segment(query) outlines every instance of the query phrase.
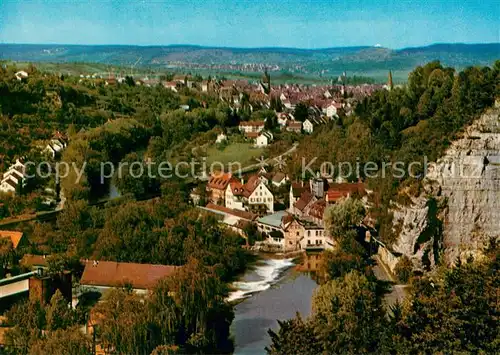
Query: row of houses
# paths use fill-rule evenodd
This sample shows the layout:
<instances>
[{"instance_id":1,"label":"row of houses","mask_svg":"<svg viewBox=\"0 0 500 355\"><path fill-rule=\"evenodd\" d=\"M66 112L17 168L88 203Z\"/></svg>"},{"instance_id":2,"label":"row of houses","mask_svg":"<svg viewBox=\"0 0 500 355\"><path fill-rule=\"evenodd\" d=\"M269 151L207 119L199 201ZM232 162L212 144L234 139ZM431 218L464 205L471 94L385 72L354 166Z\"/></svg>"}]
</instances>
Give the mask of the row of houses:
<instances>
[{"instance_id":1,"label":"row of houses","mask_svg":"<svg viewBox=\"0 0 500 355\"><path fill-rule=\"evenodd\" d=\"M274 212L274 197L268 186L271 184L277 187L282 186L287 180L287 176L280 172L268 174L263 171L249 177L247 180L235 178L231 173L219 174L215 174L210 177L206 188L210 202L216 205L221 205L227 208L235 210L252 212L258 215L268 214Z\"/></svg>"},{"instance_id":2,"label":"row of houses","mask_svg":"<svg viewBox=\"0 0 500 355\"><path fill-rule=\"evenodd\" d=\"M281 211L257 219L257 225L260 232L266 236L264 243L280 251L289 252L303 250L322 250L335 248L335 244L325 228L325 212L327 208L342 199L357 195L361 197L366 195L366 190L363 183L329 183L320 177L311 179L307 182L292 182L289 194L289 207L287 211Z\"/></svg>"},{"instance_id":3,"label":"row of houses","mask_svg":"<svg viewBox=\"0 0 500 355\"><path fill-rule=\"evenodd\" d=\"M238 233L244 235L243 227L249 223L255 223L259 232L266 238L262 244L278 251L288 252L312 249L329 249L334 247L334 243L325 228L324 218L326 209L340 200L355 195L363 198L367 193L363 182L351 183L336 183L330 182L320 177L313 178L306 182L291 182L288 198L289 206L286 211L274 211L274 205L275 199L269 186L281 187L289 180L285 173L279 172L270 174L262 170L249 177L247 181L237 179L229 173L210 176L207 186L208 197L211 203L201 209L221 215L221 221Z\"/></svg>"},{"instance_id":4,"label":"row of houses","mask_svg":"<svg viewBox=\"0 0 500 355\"><path fill-rule=\"evenodd\" d=\"M2 179L0 182L0 192L8 194L14 194L25 186L26 186L26 179L27 175L26 168L25 164L19 159L17 159L14 164L11 165L3 175Z\"/></svg>"},{"instance_id":5,"label":"row of houses","mask_svg":"<svg viewBox=\"0 0 500 355\"><path fill-rule=\"evenodd\" d=\"M0 184L0 192L8 194L14 194L21 189L26 186L28 176L27 171L27 167L23 159L16 159L15 163L11 165L3 175ZM43 155L53 159L57 158L68 145L68 140L66 136L60 132L57 131L49 142L44 146L38 146Z\"/></svg>"}]
</instances>

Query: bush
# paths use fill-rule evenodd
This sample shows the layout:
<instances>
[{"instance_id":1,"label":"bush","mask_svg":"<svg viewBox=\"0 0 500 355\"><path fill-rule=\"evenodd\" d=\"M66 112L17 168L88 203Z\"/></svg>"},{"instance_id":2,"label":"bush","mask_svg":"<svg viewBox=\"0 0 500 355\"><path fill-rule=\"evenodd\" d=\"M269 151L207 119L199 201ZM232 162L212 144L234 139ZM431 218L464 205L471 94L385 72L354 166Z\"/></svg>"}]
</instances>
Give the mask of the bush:
<instances>
[{"instance_id":1,"label":"bush","mask_svg":"<svg viewBox=\"0 0 500 355\"><path fill-rule=\"evenodd\" d=\"M400 282L405 283L407 283L413 273L413 265L409 258L406 256L402 256L400 260L398 262L395 268L395 272Z\"/></svg>"}]
</instances>

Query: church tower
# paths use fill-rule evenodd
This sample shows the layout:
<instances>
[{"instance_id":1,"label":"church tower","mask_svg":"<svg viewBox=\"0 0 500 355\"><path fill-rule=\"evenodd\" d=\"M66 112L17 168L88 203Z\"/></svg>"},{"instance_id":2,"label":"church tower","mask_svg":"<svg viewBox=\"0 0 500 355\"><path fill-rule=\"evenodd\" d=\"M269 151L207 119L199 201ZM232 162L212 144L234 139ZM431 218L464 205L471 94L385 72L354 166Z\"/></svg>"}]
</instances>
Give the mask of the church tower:
<instances>
[{"instance_id":1,"label":"church tower","mask_svg":"<svg viewBox=\"0 0 500 355\"><path fill-rule=\"evenodd\" d=\"M388 81L387 86L389 90L392 90L393 88L393 84L392 73L390 70L388 76Z\"/></svg>"}]
</instances>

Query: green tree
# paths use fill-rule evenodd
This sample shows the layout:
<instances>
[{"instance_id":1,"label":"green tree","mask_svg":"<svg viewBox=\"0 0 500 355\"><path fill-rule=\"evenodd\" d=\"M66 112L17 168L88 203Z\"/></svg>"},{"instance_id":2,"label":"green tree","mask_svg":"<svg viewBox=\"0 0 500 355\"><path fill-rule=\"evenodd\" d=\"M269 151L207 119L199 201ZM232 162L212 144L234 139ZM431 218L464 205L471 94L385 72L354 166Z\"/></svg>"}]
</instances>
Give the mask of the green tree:
<instances>
[{"instance_id":1,"label":"green tree","mask_svg":"<svg viewBox=\"0 0 500 355\"><path fill-rule=\"evenodd\" d=\"M352 198L348 198L331 206L325 211L325 224L331 235L337 242L341 243L344 239L353 237L352 230L361 223L365 215L365 209L363 204L360 200Z\"/></svg>"},{"instance_id":2,"label":"green tree","mask_svg":"<svg viewBox=\"0 0 500 355\"><path fill-rule=\"evenodd\" d=\"M380 298L376 291L376 285L370 281L356 270L339 279L330 281L319 288L313 296L313 317L312 322L315 328L318 340L328 352L357 354L365 352L374 352L377 348L384 328L385 314Z\"/></svg>"},{"instance_id":3,"label":"green tree","mask_svg":"<svg viewBox=\"0 0 500 355\"><path fill-rule=\"evenodd\" d=\"M0 238L0 279L4 277L6 273L6 271L8 267L12 261L12 259L14 251L12 243L10 239L8 238Z\"/></svg>"},{"instance_id":4,"label":"green tree","mask_svg":"<svg viewBox=\"0 0 500 355\"><path fill-rule=\"evenodd\" d=\"M302 122L305 121L308 117L308 106L305 104L301 102L302 103L298 103L295 107L293 115L296 121L297 120Z\"/></svg>"},{"instance_id":5,"label":"green tree","mask_svg":"<svg viewBox=\"0 0 500 355\"><path fill-rule=\"evenodd\" d=\"M500 289L500 279L498 249L494 253L489 259L460 265L452 269L442 268L433 275L415 279L411 284L411 293L403 309L403 313L397 322L392 343L409 353L435 353L439 352L464 353L498 353L500 345L498 335L500 331L500 324L498 320L498 296Z\"/></svg>"},{"instance_id":6,"label":"green tree","mask_svg":"<svg viewBox=\"0 0 500 355\"><path fill-rule=\"evenodd\" d=\"M69 328L65 330L60 329L54 332L48 332L44 338L35 342L29 352L30 355L44 355L48 354L55 355L65 355L69 354L74 355L92 355L90 339L84 335L78 327L73 328Z\"/></svg>"},{"instance_id":7,"label":"green tree","mask_svg":"<svg viewBox=\"0 0 500 355\"><path fill-rule=\"evenodd\" d=\"M46 309L46 314L47 330L65 329L72 325L75 321L75 317L73 311L69 307L68 301L67 301L59 290L57 290L50 300L50 303Z\"/></svg>"},{"instance_id":8,"label":"green tree","mask_svg":"<svg viewBox=\"0 0 500 355\"><path fill-rule=\"evenodd\" d=\"M314 328L311 323L302 319L298 313L295 318L285 321L278 321L279 327L278 333L270 329L268 331L271 341L271 345L265 349L269 355L287 355L291 354L314 355L322 353L323 348L317 340Z\"/></svg>"},{"instance_id":9,"label":"green tree","mask_svg":"<svg viewBox=\"0 0 500 355\"><path fill-rule=\"evenodd\" d=\"M230 353L233 349L233 345L229 338L229 327L234 316L232 307L223 300L227 294L226 284L222 282L213 269L205 266L195 259L190 259L188 263L182 267L172 276L164 280L155 288L151 299L155 320L161 328L161 344L176 344L184 348L186 352L219 353Z\"/></svg>"}]
</instances>

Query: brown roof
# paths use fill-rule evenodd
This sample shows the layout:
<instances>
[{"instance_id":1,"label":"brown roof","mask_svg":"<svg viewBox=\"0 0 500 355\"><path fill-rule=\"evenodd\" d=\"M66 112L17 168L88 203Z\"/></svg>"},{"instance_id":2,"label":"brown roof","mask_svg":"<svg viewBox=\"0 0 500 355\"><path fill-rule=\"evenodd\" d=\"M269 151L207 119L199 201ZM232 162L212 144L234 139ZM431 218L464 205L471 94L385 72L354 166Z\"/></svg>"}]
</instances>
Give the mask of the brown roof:
<instances>
[{"instance_id":1,"label":"brown roof","mask_svg":"<svg viewBox=\"0 0 500 355\"><path fill-rule=\"evenodd\" d=\"M311 201L313 199L313 195L308 191L304 191L301 195L300 199L294 204L294 207L301 211L305 211L304 210Z\"/></svg>"},{"instance_id":2,"label":"brown roof","mask_svg":"<svg viewBox=\"0 0 500 355\"><path fill-rule=\"evenodd\" d=\"M254 191L261 182L261 181L258 175L251 175L248 180L244 185L244 191L243 195L246 197L249 197Z\"/></svg>"},{"instance_id":3,"label":"brown roof","mask_svg":"<svg viewBox=\"0 0 500 355\"><path fill-rule=\"evenodd\" d=\"M80 285L86 285L112 287L120 287L126 284L131 284L134 289L148 289L154 287L158 281L168 276L172 276L179 267L177 266L130 263L103 261L86 261L84 271L80 281Z\"/></svg>"},{"instance_id":4,"label":"brown roof","mask_svg":"<svg viewBox=\"0 0 500 355\"><path fill-rule=\"evenodd\" d=\"M308 213L311 216L322 220L324 216L324 214L326 207L326 201L323 199L317 201L312 204Z\"/></svg>"},{"instance_id":5,"label":"brown roof","mask_svg":"<svg viewBox=\"0 0 500 355\"><path fill-rule=\"evenodd\" d=\"M331 185L327 193L327 202L334 202L341 198L349 196L354 193L357 193L361 195L366 195L365 184L361 182L356 183L338 183Z\"/></svg>"},{"instance_id":6,"label":"brown roof","mask_svg":"<svg viewBox=\"0 0 500 355\"><path fill-rule=\"evenodd\" d=\"M309 191L309 184L304 184L300 182L292 182L291 189L292 187L292 193L295 198L299 198L304 191Z\"/></svg>"},{"instance_id":7,"label":"brown roof","mask_svg":"<svg viewBox=\"0 0 500 355\"><path fill-rule=\"evenodd\" d=\"M215 174L211 176L208 182L208 187L214 189L225 190L232 178L232 174L231 173L227 173L223 174L224 173L218 173L220 174Z\"/></svg>"},{"instance_id":8,"label":"brown roof","mask_svg":"<svg viewBox=\"0 0 500 355\"><path fill-rule=\"evenodd\" d=\"M20 259L20 264L22 265L31 267L32 266L46 266L48 265L46 257L42 255L25 254L21 260Z\"/></svg>"},{"instance_id":9,"label":"brown roof","mask_svg":"<svg viewBox=\"0 0 500 355\"><path fill-rule=\"evenodd\" d=\"M245 136L248 138L252 138L253 139L257 138L260 134L260 132L245 132Z\"/></svg>"},{"instance_id":10,"label":"brown roof","mask_svg":"<svg viewBox=\"0 0 500 355\"><path fill-rule=\"evenodd\" d=\"M298 121L288 121L287 123L287 127L299 129L303 128L302 127L302 122Z\"/></svg>"},{"instance_id":11,"label":"brown roof","mask_svg":"<svg viewBox=\"0 0 500 355\"><path fill-rule=\"evenodd\" d=\"M217 211L222 212L233 215L240 218L250 220L254 220L257 216L254 214L250 212L240 210L232 209L222 206L209 203L205 208Z\"/></svg>"},{"instance_id":12,"label":"brown roof","mask_svg":"<svg viewBox=\"0 0 500 355\"><path fill-rule=\"evenodd\" d=\"M277 172L273 177L273 179L272 177L273 182L279 183L280 182L287 177L286 176L285 174L281 172Z\"/></svg>"},{"instance_id":13,"label":"brown roof","mask_svg":"<svg viewBox=\"0 0 500 355\"><path fill-rule=\"evenodd\" d=\"M16 249L18 246L21 240L22 240L23 234L22 232L14 231L8 231L0 230L0 238L9 238L11 241L14 249Z\"/></svg>"}]
</instances>

